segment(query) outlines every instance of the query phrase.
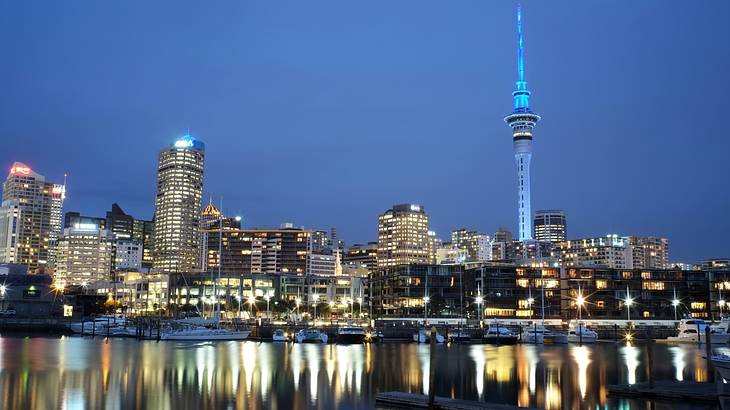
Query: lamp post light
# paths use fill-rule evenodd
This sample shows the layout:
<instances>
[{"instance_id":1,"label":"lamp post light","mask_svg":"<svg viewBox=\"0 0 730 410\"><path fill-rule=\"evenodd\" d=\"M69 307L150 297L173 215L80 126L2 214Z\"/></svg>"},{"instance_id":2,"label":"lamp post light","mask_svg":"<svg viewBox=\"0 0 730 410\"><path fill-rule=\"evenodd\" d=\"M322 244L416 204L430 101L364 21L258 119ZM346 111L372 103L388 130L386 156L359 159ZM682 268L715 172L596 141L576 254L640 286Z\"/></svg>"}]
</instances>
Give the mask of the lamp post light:
<instances>
[{"instance_id":1,"label":"lamp post light","mask_svg":"<svg viewBox=\"0 0 730 410\"><path fill-rule=\"evenodd\" d=\"M271 298L270 293L266 292L268 293L264 296L265 302L266 300L267 312L267 317L270 321L271 320L270 305L270 300Z\"/></svg>"},{"instance_id":2,"label":"lamp post light","mask_svg":"<svg viewBox=\"0 0 730 410\"><path fill-rule=\"evenodd\" d=\"M482 296L481 295L476 297L475 302L477 304L478 310L478 320L481 327L482 324L481 317L482 311L481 306L484 300Z\"/></svg>"},{"instance_id":3,"label":"lamp post light","mask_svg":"<svg viewBox=\"0 0 730 410\"><path fill-rule=\"evenodd\" d=\"M316 293L312 295L312 299L314 303L314 323L316 327L317 311L317 305L320 297L318 293L317 295Z\"/></svg>"},{"instance_id":4,"label":"lamp post light","mask_svg":"<svg viewBox=\"0 0 730 410\"><path fill-rule=\"evenodd\" d=\"M424 326L426 326L427 316L427 306L430 301L430 297L429 296L425 296L423 297L424 307Z\"/></svg>"},{"instance_id":5,"label":"lamp post light","mask_svg":"<svg viewBox=\"0 0 730 410\"><path fill-rule=\"evenodd\" d=\"M580 291L576 299L576 304L578 307L578 311L579 323L582 319L582 308L585 303L585 299Z\"/></svg>"},{"instance_id":6,"label":"lamp post light","mask_svg":"<svg viewBox=\"0 0 730 410\"><path fill-rule=\"evenodd\" d=\"M253 318L254 314L255 313L253 311L256 300L255 302L255 295L254 297L253 295L249 297L247 301L249 305L250 309L250 317Z\"/></svg>"},{"instance_id":7,"label":"lamp post light","mask_svg":"<svg viewBox=\"0 0 730 410\"><path fill-rule=\"evenodd\" d=\"M362 315L362 297L358 297L356 298L358 305L359 309L359 313L358 317L361 317Z\"/></svg>"},{"instance_id":8,"label":"lamp post light","mask_svg":"<svg viewBox=\"0 0 730 410\"><path fill-rule=\"evenodd\" d=\"M625 300L625 304L627 309L627 321L630 322L630 308L633 304L634 300L630 296L629 289L627 285L627 292Z\"/></svg>"},{"instance_id":9,"label":"lamp post light","mask_svg":"<svg viewBox=\"0 0 730 410\"><path fill-rule=\"evenodd\" d=\"M532 305L534 304L535 300L533 297L529 297L527 300L528 307L530 320L532 319Z\"/></svg>"},{"instance_id":10,"label":"lamp post light","mask_svg":"<svg viewBox=\"0 0 730 410\"><path fill-rule=\"evenodd\" d=\"M295 300L296 310L296 314L297 318L299 314L299 308L301 303L301 299L302 298L298 297Z\"/></svg>"},{"instance_id":11,"label":"lamp post light","mask_svg":"<svg viewBox=\"0 0 730 410\"><path fill-rule=\"evenodd\" d=\"M240 320L241 316L241 295L237 294L235 297L236 301L237 299L238 311L238 317Z\"/></svg>"},{"instance_id":12,"label":"lamp post light","mask_svg":"<svg viewBox=\"0 0 730 410\"><path fill-rule=\"evenodd\" d=\"M726 303L727 302L723 299L720 299L718 302L718 304L720 312L720 319L722 319L723 315L723 308L725 307Z\"/></svg>"},{"instance_id":13,"label":"lamp post light","mask_svg":"<svg viewBox=\"0 0 730 410\"><path fill-rule=\"evenodd\" d=\"M4 311L5 309L5 299L7 291L7 287L5 284L1 284L3 285L0 285L0 301L1 303L0 310Z\"/></svg>"}]
</instances>

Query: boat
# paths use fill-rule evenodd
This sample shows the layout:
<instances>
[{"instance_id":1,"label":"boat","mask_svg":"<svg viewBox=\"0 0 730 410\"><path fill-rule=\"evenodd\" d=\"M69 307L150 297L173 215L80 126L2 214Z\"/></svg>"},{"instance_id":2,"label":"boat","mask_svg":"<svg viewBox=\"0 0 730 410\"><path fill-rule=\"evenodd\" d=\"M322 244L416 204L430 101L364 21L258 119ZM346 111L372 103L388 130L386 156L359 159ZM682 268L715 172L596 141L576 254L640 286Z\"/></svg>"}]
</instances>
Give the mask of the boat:
<instances>
[{"instance_id":1,"label":"boat","mask_svg":"<svg viewBox=\"0 0 730 410\"><path fill-rule=\"evenodd\" d=\"M730 382L730 356L723 354L711 355L711 361L714 369L716 369L723 379Z\"/></svg>"},{"instance_id":2,"label":"boat","mask_svg":"<svg viewBox=\"0 0 730 410\"><path fill-rule=\"evenodd\" d=\"M541 325L529 325L524 327L520 335L521 342L528 344L543 344L545 340L545 335L550 332Z\"/></svg>"},{"instance_id":3,"label":"boat","mask_svg":"<svg viewBox=\"0 0 730 410\"><path fill-rule=\"evenodd\" d=\"M250 333L250 330L232 330L220 328L192 327L187 327L179 329L172 330L161 333L160 340L177 341L220 341L243 340L247 339Z\"/></svg>"},{"instance_id":4,"label":"boat","mask_svg":"<svg viewBox=\"0 0 730 410\"><path fill-rule=\"evenodd\" d=\"M559 332L555 332L548 330L544 335L544 344L568 344L569 340L567 334Z\"/></svg>"},{"instance_id":5,"label":"boat","mask_svg":"<svg viewBox=\"0 0 730 410\"><path fill-rule=\"evenodd\" d=\"M348 344L354 344L363 343L366 338L366 334L365 330L361 327L355 326L344 326L337 329L337 343Z\"/></svg>"},{"instance_id":6,"label":"boat","mask_svg":"<svg viewBox=\"0 0 730 410\"><path fill-rule=\"evenodd\" d=\"M720 321L716 324L711 325L711 329L713 333L724 334L730 334L730 317L725 316L727 317L722 317Z\"/></svg>"},{"instance_id":7,"label":"boat","mask_svg":"<svg viewBox=\"0 0 730 410\"><path fill-rule=\"evenodd\" d=\"M695 318L687 318L680 321L678 328L678 332L677 336L668 337L666 341L677 343L706 343L706 330L708 325L704 320ZM718 332L710 326L710 342L713 344L727 344L730 340L730 334L723 332Z\"/></svg>"},{"instance_id":8,"label":"boat","mask_svg":"<svg viewBox=\"0 0 730 410\"><path fill-rule=\"evenodd\" d=\"M589 329L586 325L581 322L576 323L572 321L569 323L568 341L572 343L596 343L598 335L595 331Z\"/></svg>"},{"instance_id":9,"label":"boat","mask_svg":"<svg viewBox=\"0 0 730 410\"><path fill-rule=\"evenodd\" d=\"M327 334L315 328L301 329L295 336L295 340L299 343L328 343L328 338Z\"/></svg>"},{"instance_id":10,"label":"boat","mask_svg":"<svg viewBox=\"0 0 730 410\"><path fill-rule=\"evenodd\" d=\"M127 320L123 317L118 317L107 315L97 317L91 320L84 320L71 323L69 327L73 333L85 335L98 335L102 336L107 334L107 327L110 331L116 327L123 327Z\"/></svg>"},{"instance_id":11,"label":"boat","mask_svg":"<svg viewBox=\"0 0 730 410\"><path fill-rule=\"evenodd\" d=\"M289 335L282 329L277 329L273 332L272 337L272 341L275 342L285 342L289 341Z\"/></svg>"},{"instance_id":12,"label":"boat","mask_svg":"<svg viewBox=\"0 0 730 410\"><path fill-rule=\"evenodd\" d=\"M457 329L452 329L448 330L447 335L447 340L453 343L458 342L464 343L463 342L471 342L471 336L466 330L459 328L455 328Z\"/></svg>"},{"instance_id":13,"label":"boat","mask_svg":"<svg viewBox=\"0 0 730 410\"><path fill-rule=\"evenodd\" d=\"M513 332L504 326L497 323L489 325L485 333L483 334L482 339L485 343L491 344L504 345L508 345L515 344L518 339L518 335Z\"/></svg>"},{"instance_id":14,"label":"boat","mask_svg":"<svg viewBox=\"0 0 730 410\"><path fill-rule=\"evenodd\" d=\"M417 343L430 343L430 337L431 331L426 329L421 329L413 335L413 341ZM445 343L445 338L437 332L436 333L435 343Z\"/></svg>"}]
</instances>

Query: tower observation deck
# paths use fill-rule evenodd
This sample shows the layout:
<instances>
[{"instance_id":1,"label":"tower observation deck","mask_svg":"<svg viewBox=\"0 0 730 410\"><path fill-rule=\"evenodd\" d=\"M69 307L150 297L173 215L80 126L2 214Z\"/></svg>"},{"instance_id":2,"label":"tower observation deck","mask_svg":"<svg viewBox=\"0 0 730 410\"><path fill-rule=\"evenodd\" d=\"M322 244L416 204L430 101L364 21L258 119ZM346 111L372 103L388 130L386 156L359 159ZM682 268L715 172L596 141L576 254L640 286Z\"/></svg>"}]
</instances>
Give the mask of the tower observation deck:
<instances>
[{"instance_id":1,"label":"tower observation deck","mask_svg":"<svg viewBox=\"0 0 730 410\"><path fill-rule=\"evenodd\" d=\"M533 127L540 120L540 116L532 112L529 101L531 93L527 88L524 73L524 59L522 25L522 9L518 6L517 13L517 28L518 40L517 69L518 73L515 92L513 90L514 107L512 113L504 118L512 130L514 152L518 177L518 215L519 241L532 240L532 219L530 189L530 166L532 151Z\"/></svg>"}]
</instances>

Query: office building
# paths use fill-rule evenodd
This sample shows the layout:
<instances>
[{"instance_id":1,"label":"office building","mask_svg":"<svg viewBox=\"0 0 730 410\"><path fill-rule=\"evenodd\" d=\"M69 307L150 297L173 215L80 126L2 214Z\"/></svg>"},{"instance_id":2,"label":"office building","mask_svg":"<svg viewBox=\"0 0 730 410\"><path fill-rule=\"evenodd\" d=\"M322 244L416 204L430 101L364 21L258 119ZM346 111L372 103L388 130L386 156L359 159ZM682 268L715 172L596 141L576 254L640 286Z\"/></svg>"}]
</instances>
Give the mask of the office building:
<instances>
[{"instance_id":1,"label":"office building","mask_svg":"<svg viewBox=\"0 0 730 410\"><path fill-rule=\"evenodd\" d=\"M114 242L114 269L124 271L140 271L142 268L144 251L142 243L139 241L131 239L116 239Z\"/></svg>"},{"instance_id":2,"label":"office building","mask_svg":"<svg viewBox=\"0 0 730 410\"><path fill-rule=\"evenodd\" d=\"M54 277L54 282L58 287L79 286L85 286L97 282L110 281L113 255L114 236L110 231L93 226L81 226L65 229L63 235L59 238L56 271Z\"/></svg>"},{"instance_id":3,"label":"office building","mask_svg":"<svg viewBox=\"0 0 730 410\"><path fill-rule=\"evenodd\" d=\"M454 247L465 250L466 252L466 257L465 262L485 262L492 259L492 241L488 235L468 230L464 228L452 231L451 240Z\"/></svg>"},{"instance_id":4,"label":"office building","mask_svg":"<svg viewBox=\"0 0 730 410\"><path fill-rule=\"evenodd\" d=\"M377 254L378 242L369 242L366 244L354 244L345 251L343 258L343 264L346 266L359 267L363 267L369 272L374 271L377 267Z\"/></svg>"},{"instance_id":5,"label":"office building","mask_svg":"<svg viewBox=\"0 0 730 410\"><path fill-rule=\"evenodd\" d=\"M15 162L3 184L2 203L0 207L0 263L10 263L26 265L31 273L50 264L54 258L54 249L61 229L61 211L65 197L65 185L47 182L43 176L35 172L28 166L19 162Z\"/></svg>"},{"instance_id":6,"label":"office building","mask_svg":"<svg viewBox=\"0 0 730 410\"><path fill-rule=\"evenodd\" d=\"M518 7L517 18L518 51L517 56L517 75L516 89L513 93L514 105L513 112L504 119L512 129L513 145L518 177L518 215L519 241L532 240L532 224L530 178L530 167L532 152L533 128L541 117L532 112L530 105L530 92L527 88L527 83L525 79L521 7Z\"/></svg>"},{"instance_id":7,"label":"office building","mask_svg":"<svg viewBox=\"0 0 730 410\"><path fill-rule=\"evenodd\" d=\"M567 237L567 228L565 212L561 210L539 210L535 212L534 221L534 236L535 240L543 242L558 242L565 241Z\"/></svg>"},{"instance_id":8,"label":"office building","mask_svg":"<svg viewBox=\"0 0 730 410\"><path fill-rule=\"evenodd\" d=\"M429 234L429 222L427 214L422 206L415 204L398 204L379 216L378 236L377 264L378 268L408 264L430 264L434 255L433 238Z\"/></svg>"},{"instance_id":9,"label":"office building","mask_svg":"<svg viewBox=\"0 0 730 410\"><path fill-rule=\"evenodd\" d=\"M153 268L159 272L188 272L199 268L200 224L202 200L204 165L204 143L188 134L176 140L171 146L160 151L158 166L156 202L155 201L154 261Z\"/></svg>"},{"instance_id":10,"label":"office building","mask_svg":"<svg viewBox=\"0 0 730 410\"><path fill-rule=\"evenodd\" d=\"M209 230L208 234L205 270L217 272L220 259L222 259L221 271L230 274L235 274L286 273L304 275L315 265L319 268L319 263L310 263L311 256L315 254L314 237L316 231L297 228L279 229L257 229L251 230L229 229L223 228L222 235L218 229ZM219 244L222 250L222 258L219 254Z\"/></svg>"}]
</instances>

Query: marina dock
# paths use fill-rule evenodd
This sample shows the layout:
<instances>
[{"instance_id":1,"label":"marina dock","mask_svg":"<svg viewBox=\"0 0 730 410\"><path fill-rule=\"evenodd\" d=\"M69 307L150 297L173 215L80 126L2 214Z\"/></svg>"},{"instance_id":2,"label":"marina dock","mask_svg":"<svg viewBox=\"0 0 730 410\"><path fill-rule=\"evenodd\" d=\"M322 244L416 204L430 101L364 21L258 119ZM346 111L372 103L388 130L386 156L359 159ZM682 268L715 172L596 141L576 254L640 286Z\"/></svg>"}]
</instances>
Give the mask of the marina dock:
<instances>
[{"instance_id":1,"label":"marina dock","mask_svg":"<svg viewBox=\"0 0 730 410\"><path fill-rule=\"evenodd\" d=\"M376 407L412 409L413 408L453 410L505 410L526 409L523 407L519 407L511 405L454 399L442 397L435 397L433 405L429 406L428 396L424 395L393 391L395 392L386 392L377 394L376 399Z\"/></svg>"}]
</instances>

